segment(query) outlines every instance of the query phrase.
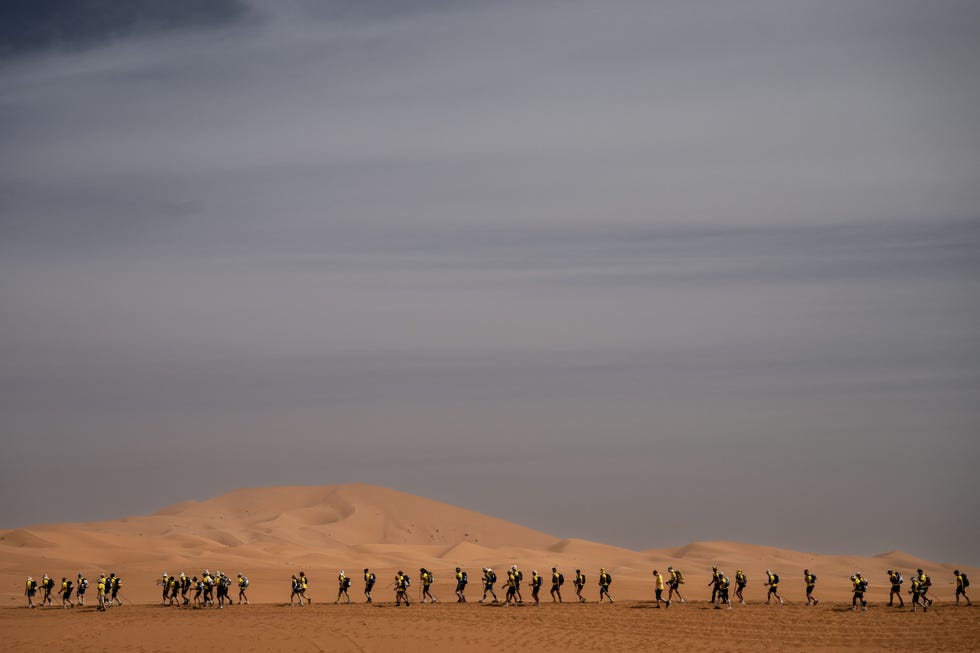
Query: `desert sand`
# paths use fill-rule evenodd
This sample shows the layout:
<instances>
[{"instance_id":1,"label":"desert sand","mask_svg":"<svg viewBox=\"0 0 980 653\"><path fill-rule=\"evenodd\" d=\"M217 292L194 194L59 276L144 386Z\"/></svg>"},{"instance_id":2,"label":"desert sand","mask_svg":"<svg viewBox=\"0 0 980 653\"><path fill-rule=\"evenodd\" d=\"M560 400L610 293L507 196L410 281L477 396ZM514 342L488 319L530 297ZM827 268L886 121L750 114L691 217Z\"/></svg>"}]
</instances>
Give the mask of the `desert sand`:
<instances>
[{"instance_id":1,"label":"desert sand","mask_svg":"<svg viewBox=\"0 0 980 653\"><path fill-rule=\"evenodd\" d=\"M208 501L180 503L150 515L105 522L52 524L0 531L0 625L4 650L16 650L89 641L121 650L173 650L177 641L255 651L542 650L654 650L673 643L682 650L841 650L977 650L980 639L980 610L953 606L952 565L931 562L897 551L870 557L821 555L731 542L701 542L670 549L635 551L582 540L558 538L496 518L389 489L360 485L242 489ZM528 575L536 568L547 580L554 565L570 580L578 567L588 575L587 604L575 604L570 582L563 588L566 604L551 604L546 581L540 609L530 605L530 588L524 588L525 606L480 605L480 570L491 565L500 575L514 562ZM197 575L205 568L232 576L241 570L251 579L250 605L219 610L163 607L155 581L163 573ZM80 571L91 581L86 607L27 609L22 587L26 576L74 577ZM926 615L887 607L887 568L899 568L907 577L919 566L933 577L935 605ZM747 604L731 610L712 610L708 584L713 563L731 577L738 566L748 574ZM436 572L433 592L441 603L395 608L389 582L398 568L413 576L412 599L418 599L418 569L423 566ZM651 569L670 565L682 569L688 582L682 589L688 602L660 610L654 607ZM126 605L97 613L94 580L103 572L121 575ZM851 613L848 577L859 570L871 581L869 612ZM302 569L310 576L313 605L288 608L290 575ZM765 605L764 569L779 572L785 606ZM599 566L612 572L614 605L596 605ZM818 606L804 607L802 573L805 566L818 575ZM457 565L469 572L468 604L455 603L453 572ZM335 605L339 569L353 577L352 605ZM361 570L369 566L378 576L374 605L363 604ZM974 579L980 569L960 566Z\"/></svg>"}]
</instances>

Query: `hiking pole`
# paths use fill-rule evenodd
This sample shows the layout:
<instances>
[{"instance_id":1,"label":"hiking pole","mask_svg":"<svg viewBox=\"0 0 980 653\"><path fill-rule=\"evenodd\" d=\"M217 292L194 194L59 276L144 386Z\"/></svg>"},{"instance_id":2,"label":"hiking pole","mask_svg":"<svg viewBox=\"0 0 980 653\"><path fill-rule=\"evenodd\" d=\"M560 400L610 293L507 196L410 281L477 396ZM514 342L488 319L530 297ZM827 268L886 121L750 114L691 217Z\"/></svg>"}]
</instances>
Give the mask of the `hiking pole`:
<instances>
[{"instance_id":1,"label":"hiking pole","mask_svg":"<svg viewBox=\"0 0 980 653\"><path fill-rule=\"evenodd\" d=\"M131 605L132 605L132 601L130 601L130 599L121 593L120 592L118 596L122 598L125 602Z\"/></svg>"}]
</instances>

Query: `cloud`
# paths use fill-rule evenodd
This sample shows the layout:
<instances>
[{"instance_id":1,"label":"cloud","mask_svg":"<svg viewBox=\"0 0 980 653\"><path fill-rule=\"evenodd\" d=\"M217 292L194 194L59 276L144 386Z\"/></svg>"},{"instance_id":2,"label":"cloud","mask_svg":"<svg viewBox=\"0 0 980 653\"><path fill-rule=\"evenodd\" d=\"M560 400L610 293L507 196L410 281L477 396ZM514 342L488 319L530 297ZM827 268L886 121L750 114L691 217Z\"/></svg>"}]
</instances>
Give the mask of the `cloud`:
<instances>
[{"instance_id":1,"label":"cloud","mask_svg":"<svg viewBox=\"0 0 980 653\"><path fill-rule=\"evenodd\" d=\"M262 483L355 480L383 469L388 482L487 509L480 490L505 468L557 483L570 461L595 460L620 469L594 508L612 510L615 496L648 496L654 467L676 484L710 469L775 511L795 503L828 513L840 494L767 494L774 479L791 487L805 471L866 475L869 487L888 488L898 469L971 457L976 429L978 232L976 10L969 4L759 2L705 8L691 3L280 3L132 6L64 37L17 49L0 70L0 296L0 405L6 417L8 487L41 462L97 468L109 453L153 479L153 461L226 460L238 471L263 458ZM686 512L720 529L778 544L831 547L860 523L869 552L893 547L898 527L836 508L822 544L722 510L707 491L693 497ZM973 474L943 467L956 482L924 491L918 517L940 523L964 507ZM494 497L555 531L578 536L570 522L524 492ZM73 3L56 15L44 4L20 17L39 30L86 6ZM193 492L207 493L241 483L237 474L207 474ZM622 530L617 537L638 547L653 546L656 533ZM890 492L866 491L868 510L890 505ZM682 529L692 537L719 537L692 517ZM10 509L22 516L46 509L41 496ZM451 469L465 469L475 489L463 491ZM603 474L589 465L584 478L601 485Z\"/></svg>"}]
</instances>

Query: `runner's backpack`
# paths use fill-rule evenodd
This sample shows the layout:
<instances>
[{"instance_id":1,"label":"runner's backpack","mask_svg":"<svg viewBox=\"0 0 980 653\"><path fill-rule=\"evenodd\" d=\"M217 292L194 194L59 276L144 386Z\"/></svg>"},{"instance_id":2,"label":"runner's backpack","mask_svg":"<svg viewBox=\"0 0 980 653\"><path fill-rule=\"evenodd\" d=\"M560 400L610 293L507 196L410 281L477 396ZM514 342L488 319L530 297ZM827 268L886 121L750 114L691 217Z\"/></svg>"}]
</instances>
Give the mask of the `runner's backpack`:
<instances>
[{"instance_id":1,"label":"runner's backpack","mask_svg":"<svg viewBox=\"0 0 980 653\"><path fill-rule=\"evenodd\" d=\"M564 584L565 578L564 580L564 576L562 573L558 573L558 585L561 586Z\"/></svg>"},{"instance_id":2,"label":"runner's backpack","mask_svg":"<svg viewBox=\"0 0 980 653\"><path fill-rule=\"evenodd\" d=\"M466 571L462 571L461 582L464 585L468 583L468 575Z\"/></svg>"},{"instance_id":3,"label":"runner's backpack","mask_svg":"<svg viewBox=\"0 0 980 653\"><path fill-rule=\"evenodd\" d=\"M772 585L778 584L780 581L779 575L777 573L773 573L772 577L771 584Z\"/></svg>"},{"instance_id":4,"label":"runner's backpack","mask_svg":"<svg viewBox=\"0 0 980 653\"><path fill-rule=\"evenodd\" d=\"M344 589L348 589L351 585L351 580L349 577L345 577L344 580L343 585Z\"/></svg>"},{"instance_id":5,"label":"runner's backpack","mask_svg":"<svg viewBox=\"0 0 980 653\"><path fill-rule=\"evenodd\" d=\"M497 576L495 572L491 570L488 574L488 580L490 584L496 583L497 580Z\"/></svg>"},{"instance_id":6,"label":"runner's backpack","mask_svg":"<svg viewBox=\"0 0 980 653\"><path fill-rule=\"evenodd\" d=\"M243 589L248 587L250 582L248 578L244 576L243 575L242 582L242 587Z\"/></svg>"},{"instance_id":7,"label":"runner's backpack","mask_svg":"<svg viewBox=\"0 0 980 653\"><path fill-rule=\"evenodd\" d=\"M969 587L970 583L969 578L968 580L967 574L963 573L964 574L961 574L963 588Z\"/></svg>"},{"instance_id":8,"label":"runner's backpack","mask_svg":"<svg viewBox=\"0 0 980 653\"><path fill-rule=\"evenodd\" d=\"M613 579L612 578L611 574L607 573L605 575L605 582L606 586L611 584Z\"/></svg>"},{"instance_id":9,"label":"runner's backpack","mask_svg":"<svg viewBox=\"0 0 980 653\"><path fill-rule=\"evenodd\" d=\"M684 579L681 571L677 570L675 570L676 578L679 584L685 584L685 580Z\"/></svg>"},{"instance_id":10,"label":"runner's backpack","mask_svg":"<svg viewBox=\"0 0 980 653\"><path fill-rule=\"evenodd\" d=\"M810 577L810 582L816 582L817 578L818 577L814 574L811 574Z\"/></svg>"},{"instance_id":11,"label":"runner's backpack","mask_svg":"<svg viewBox=\"0 0 980 653\"><path fill-rule=\"evenodd\" d=\"M73 588L73 584L71 580L67 580L66 583L65 592L70 594Z\"/></svg>"},{"instance_id":12,"label":"runner's backpack","mask_svg":"<svg viewBox=\"0 0 980 653\"><path fill-rule=\"evenodd\" d=\"M88 583L87 578L83 577L80 581L80 582L79 586L84 589L88 587Z\"/></svg>"}]
</instances>

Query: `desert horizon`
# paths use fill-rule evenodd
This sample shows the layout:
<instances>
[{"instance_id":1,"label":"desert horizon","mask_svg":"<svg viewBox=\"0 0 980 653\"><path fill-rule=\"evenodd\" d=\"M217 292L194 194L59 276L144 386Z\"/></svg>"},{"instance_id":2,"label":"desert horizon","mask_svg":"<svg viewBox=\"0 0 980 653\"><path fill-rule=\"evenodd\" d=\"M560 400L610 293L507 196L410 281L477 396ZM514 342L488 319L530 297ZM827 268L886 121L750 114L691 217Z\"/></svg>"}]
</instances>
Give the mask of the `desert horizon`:
<instances>
[{"instance_id":1,"label":"desert horizon","mask_svg":"<svg viewBox=\"0 0 980 653\"><path fill-rule=\"evenodd\" d=\"M917 633L898 642L968 651L980 630L980 611L952 605L951 565L928 561L897 551L869 557L815 554L734 542L696 542L680 547L636 551L580 539L555 537L518 524L384 487L355 485L247 488L202 501L185 501L149 514L104 522L49 524L0 531L0 621L14 650L87 634L128 649L169 650L171 632L218 646L229 643L248 651L405 651L449 645L456 651L517 650L547 634L541 650L653 650L661 647L649 628L669 628L675 643L689 650L711 650L722 637L737 651L761 648L822 650L893 648L890 632L897 627ZM198 575L205 569L232 577L228 608L162 605L160 575ZM930 612L913 614L906 609L887 608L886 569L900 569L907 579L920 566L934 579ZM482 568L491 566L498 574L497 595L503 602L506 570L516 564L524 572L523 603L498 612L503 603L482 602ZM733 600L733 610L712 611L709 584L713 565L732 578L737 567L746 572L745 605ZM686 581L680 588L684 599L655 614L652 569L665 573L669 565L681 570ZM53 607L26 608L23 586L27 574L37 579L46 573L56 581ZM82 572L90 582L84 606L63 610L58 589L62 575L71 579ZM120 605L99 614L95 579L103 573L121 577ZM850 612L850 576L859 570L870 582L868 612ZM395 609L392 576L401 569L411 577L410 606ZM309 578L308 605L291 607L290 577L303 570ZM779 592L786 605L765 604L764 572L768 567L780 575ZM438 603L420 604L418 569L424 567L436 575L430 591ZM803 568L817 575L818 606L804 606ZM612 573L610 592L616 603L597 604L599 567ZM562 604L551 602L550 577L553 565L565 575ZM456 603L454 568L468 570L467 603ZM337 605L339 571L352 578L351 604ZM367 566L377 577L372 604L364 601L362 571ZM528 583L533 569L546 578L535 611ZM586 573L585 604L577 602L571 581L577 568ZM236 605L238 572L248 576L247 605ZM959 569L973 577L979 570L964 566ZM827 627L818 637L809 630Z\"/></svg>"}]
</instances>

